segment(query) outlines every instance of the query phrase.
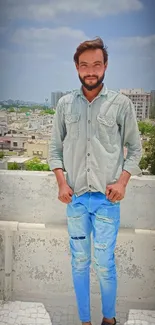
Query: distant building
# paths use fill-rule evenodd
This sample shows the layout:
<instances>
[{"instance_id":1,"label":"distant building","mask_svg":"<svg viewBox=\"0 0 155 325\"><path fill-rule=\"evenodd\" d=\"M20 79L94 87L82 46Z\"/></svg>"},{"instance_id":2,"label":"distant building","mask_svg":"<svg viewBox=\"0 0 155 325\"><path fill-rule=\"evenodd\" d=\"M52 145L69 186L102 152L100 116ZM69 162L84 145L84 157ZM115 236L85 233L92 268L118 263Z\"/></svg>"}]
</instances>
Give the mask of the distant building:
<instances>
[{"instance_id":1,"label":"distant building","mask_svg":"<svg viewBox=\"0 0 155 325\"><path fill-rule=\"evenodd\" d=\"M24 144L24 148L26 152L25 155L27 155L29 157L37 157L47 159L48 157L48 148L49 146L48 141L44 140L35 140L31 139L33 140L29 140Z\"/></svg>"},{"instance_id":2,"label":"distant building","mask_svg":"<svg viewBox=\"0 0 155 325\"><path fill-rule=\"evenodd\" d=\"M150 93L146 92L141 88L137 89L120 89L120 93L121 93L125 95L130 98L133 103L135 108L136 114L138 120L143 120L149 118L150 106L151 101L151 97Z\"/></svg>"},{"instance_id":3,"label":"distant building","mask_svg":"<svg viewBox=\"0 0 155 325\"><path fill-rule=\"evenodd\" d=\"M4 112L0 112L0 136L5 136L7 134L8 130L8 123L7 114Z\"/></svg>"},{"instance_id":4,"label":"distant building","mask_svg":"<svg viewBox=\"0 0 155 325\"><path fill-rule=\"evenodd\" d=\"M155 90L151 90L151 100L150 98L151 102L151 106L155 106Z\"/></svg>"},{"instance_id":5,"label":"distant building","mask_svg":"<svg viewBox=\"0 0 155 325\"><path fill-rule=\"evenodd\" d=\"M3 150L1 151L6 150L10 150L11 148L11 142L10 137L4 136L5 137L0 137L0 150Z\"/></svg>"},{"instance_id":6,"label":"distant building","mask_svg":"<svg viewBox=\"0 0 155 325\"><path fill-rule=\"evenodd\" d=\"M64 95L63 92L57 91L59 92L52 92L51 95L51 106L52 108L56 108L57 103L60 98Z\"/></svg>"},{"instance_id":7,"label":"distant building","mask_svg":"<svg viewBox=\"0 0 155 325\"><path fill-rule=\"evenodd\" d=\"M64 93L60 91L56 91L58 92L51 92L51 106L52 108L56 108L56 106L60 98L65 95L71 92L69 91L68 91Z\"/></svg>"},{"instance_id":8,"label":"distant building","mask_svg":"<svg viewBox=\"0 0 155 325\"><path fill-rule=\"evenodd\" d=\"M150 110L150 114L152 118L155 118L155 90L151 90L151 99L150 100L151 102L150 107L151 105Z\"/></svg>"},{"instance_id":9,"label":"distant building","mask_svg":"<svg viewBox=\"0 0 155 325\"><path fill-rule=\"evenodd\" d=\"M0 138L0 149L4 149L17 151L24 150L24 143L27 141L28 137L29 136L19 135L18 134L14 135L12 133L12 135L1 137Z\"/></svg>"}]
</instances>

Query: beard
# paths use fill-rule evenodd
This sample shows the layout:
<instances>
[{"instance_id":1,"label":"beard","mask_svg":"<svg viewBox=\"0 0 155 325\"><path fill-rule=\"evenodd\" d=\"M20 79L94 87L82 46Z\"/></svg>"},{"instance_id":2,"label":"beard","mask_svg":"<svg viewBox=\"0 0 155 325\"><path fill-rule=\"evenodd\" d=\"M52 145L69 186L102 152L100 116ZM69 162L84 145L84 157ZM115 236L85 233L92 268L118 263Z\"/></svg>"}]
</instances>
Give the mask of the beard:
<instances>
[{"instance_id":1,"label":"beard","mask_svg":"<svg viewBox=\"0 0 155 325\"><path fill-rule=\"evenodd\" d=\"M91 91L99 87L102 83L104 79L105 75L105 73L103 73L103 75L99 78L98 76L94 75L88 75L83 78L79 75L79 78L83 86L89 91ZM88 77L95 77L97 80L95 84L90 85L85 82L85 79Z\"/></svg>"}]
</instances>

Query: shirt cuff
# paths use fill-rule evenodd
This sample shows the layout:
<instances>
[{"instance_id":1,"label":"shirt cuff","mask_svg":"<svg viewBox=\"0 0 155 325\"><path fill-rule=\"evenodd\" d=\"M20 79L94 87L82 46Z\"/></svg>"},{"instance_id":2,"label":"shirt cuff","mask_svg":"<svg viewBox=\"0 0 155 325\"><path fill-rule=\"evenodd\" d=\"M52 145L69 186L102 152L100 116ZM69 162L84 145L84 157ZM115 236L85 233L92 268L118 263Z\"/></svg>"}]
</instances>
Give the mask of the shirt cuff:
<instances>
[{"instance_id":1,"label":"shirt cuff","mask_svg":"<svg viewBox=\"0 0 155 325\"><path fill-rule=\"evenodd\" d=\"M55 169L61 169L65 170L64 167L64 165L62 161L60 160L51 160L53 161L49 162L49 166L51 171Z\"/></svg>"},{"instance_id":2,"label":"shirt cuff","mask_svg":"<svg viewBox=\"0 0 155 325\"><path fill-rule=\"evenodd\" d=\"M124 170L131 174L131 176L141 176L142 174L142 172L140 168L137 164L131 162L127 162L127 160L124 164L123 169Z\"/></svg>"}]
</instances>

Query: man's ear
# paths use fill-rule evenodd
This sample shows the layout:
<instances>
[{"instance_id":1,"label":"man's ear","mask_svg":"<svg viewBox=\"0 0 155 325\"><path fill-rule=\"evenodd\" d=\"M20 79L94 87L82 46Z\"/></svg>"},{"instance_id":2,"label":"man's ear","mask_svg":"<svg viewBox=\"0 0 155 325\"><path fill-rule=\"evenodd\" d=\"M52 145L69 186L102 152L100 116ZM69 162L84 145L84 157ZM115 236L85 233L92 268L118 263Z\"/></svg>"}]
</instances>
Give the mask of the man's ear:
<instances>
[{"instance_id":1,"label":"man's ear","mask_svg":"<svg viewBox=\"0 0 155 325\"><path fill-rule=\"evenodd\" d=\"M76 70L79 71L79 65L76 63L75 62Z\"/></svg>"},{"instance_id":2,"label":"man's ear","mask_svg":"<svg viewBox=\"0 0 155 325\"><path fill-rule=\"evenodd\" d=\"M107 69L108 65L108 60L105 64L105 71Z\"/></svg>"}]
</instances>

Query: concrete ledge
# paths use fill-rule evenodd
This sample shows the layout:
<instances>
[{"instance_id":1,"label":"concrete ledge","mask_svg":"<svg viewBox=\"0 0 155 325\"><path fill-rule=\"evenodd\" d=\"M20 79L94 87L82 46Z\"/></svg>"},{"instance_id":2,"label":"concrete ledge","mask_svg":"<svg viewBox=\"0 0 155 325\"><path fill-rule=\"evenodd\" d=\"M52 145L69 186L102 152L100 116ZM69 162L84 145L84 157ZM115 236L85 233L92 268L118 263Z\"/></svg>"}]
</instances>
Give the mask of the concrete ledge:
<instances>
[{"instance_id":1,"label":"concrete ledge","mask_svg":"<svg viewBox=\"0 0 155 325\"><path fill-rule=\"evenodd\" d=\"M62 228L67 231L67 229L66 225L61 225L63 226L59 227L51 225L32 223L26 223L7 221L1 221L0 219L0 230L4 230L9 229L13 231L28 230L34 230L53 231ZM119 233L119 235L130 234L136 234L155 235L155 230L145 229L134 229L120 228Z\"/></svg>"},{"instance_id":2,"label":"concrete ledge","mask_svg":"<svg viewBox=\"0 0 155 325\"><path fill-rule=\"evenodd\" d=\"M155 235L155 230L143 229L135 229L135 233L138 234L144 234L147 235L145 234L151 235Z\"/></svg>"},{"instance_id":3,"label":"concrete ledge","mask_svg":"<svg viewBox=\"0 0 155 325\"><path fill-rule=\"evenodd\" d=\"M29 223L18 223L18 230L27 229L32 229L30 230L34 229L37 230L41 230L46 229L45 224L41 224Z\"/></svg>"},{"instance_id":4,"label":"concrete ledge","mask_svg":"<svg viewBox=\"0 0 155 325\"><path fill-rule=\"evenodd\" d=\"M5 221L1 220L3 221L0 220L0 230L4 230L8 228L12 230L13 231L17 231L18 229L18 225L19 223L18 222L10 221Z\"/></svg>"},{"instance_id":5,"label":"concrete ledge","mask_svg":"<svg viewBox=\"0 0 155 325\"><path fill-rule=\"evenodd\" d=\"M58 200L58 189L54 173L50 172L13 171L8 171L0 170L0 220L27 223L46 224L46 228L48 224L55 226L66 225L66 205L62 203ZM155 220L154 216L155 206L155 176L143 176L141 177L132 177L127 189L125 198L121 203L121 228L146 229L155 230Z\"/></svg>"}]
</instances>

